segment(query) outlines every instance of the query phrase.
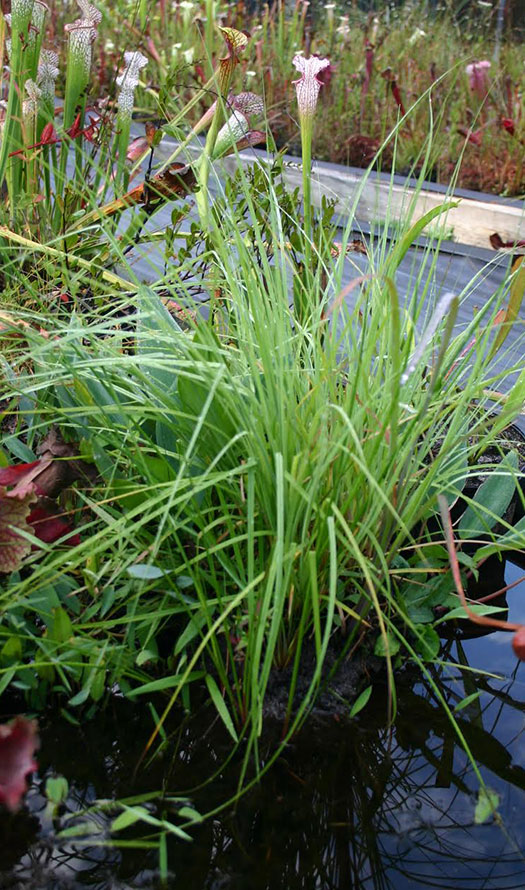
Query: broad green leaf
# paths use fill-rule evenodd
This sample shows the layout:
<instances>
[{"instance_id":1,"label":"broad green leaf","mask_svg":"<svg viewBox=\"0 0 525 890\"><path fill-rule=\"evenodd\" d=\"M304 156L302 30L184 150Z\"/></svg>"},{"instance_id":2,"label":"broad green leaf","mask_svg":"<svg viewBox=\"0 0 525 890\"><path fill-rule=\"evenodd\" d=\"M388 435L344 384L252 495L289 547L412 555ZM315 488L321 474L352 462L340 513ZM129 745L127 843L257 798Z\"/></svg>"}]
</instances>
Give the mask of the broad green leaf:
<instances>
[{"instance_id":1,"label":"broad green leaf","mask_svg":"<svg viewBox=\"0 0 525 890\"><path fill-rule=\"evenodd\" d=\"M10 636L6 641L0 651L0 663L6 666L17 664L21 661L23 649L21 640L19 636Z\"/></svg>"},{"instance_id":2,"label":"broad green leaf","mask_svg":"<svg viewBox=\"0 0 525 890\"><path fill-rule=\"evenodd\" d=\"M73 707L77 707L86 702L90 695L91 689L91 682L89 679L83 686L81 690L69 700L68 704Z\"/></svg>"},{"instance_id":3,"label":"broad green leaf","mask_svg":"<svg viewBox=\"0 0 525 890\"><path fill-rule=\"evenodd\" d=\"M127 572L129 576L135 579L145 581L152 580L156 580L166 575L166 572L162 569L156 566L140 563L128 567Z\"/></svg>"},{"instance_id":4,"label":"broad green leaf","mask_svg":"<svg viewBox=\"0 0 525 890\"><path fill-rule=\"evenodd\" d=\"M59 806L66 801L69 790L69 785L67 780L64 776L48 777L45 784L45 792L47 799L55 806Z\"/></svg>"},{"instance_id":5,"label":"broad green leaf","mask_svg":"<svg viewBox=\"0 0 525 890\"><path fill-rule=\"evenodd\" d=\"M16 666L13 666L0 675L0 695L2 695L5 690L9 685L13 679L16 673Z\"/></svg>"},{"instance_id":6,"label":"broad green leaf","mask_svg":"<svg viewBox=\"0 0 525 890\"><path fill-rule=\"evenodd\" d=\"M191 820L195 822L202 822L203 818L201 814L191 806L185 805L179 809L177 815L182 819Z\"/></svg>"},{"instance_id":7,"label":"broad green leaf","mask_svg":"<svg viewBox=\"0 0 525 890\"><path fill-rule=\"evenodd\" d=\"M210 696L217 711L229 733L235 742L238 742L238 736L231 717L224 700L218 688L214 678L208 674L206 676L206 683Z\"/></svg>"},{"instance_id":8,"label":"broad green leaf","mask_svg":"<svg viewBox=\"0 0 525 890\"><path fill-rule=\"evenodd\" d=\"M370 698L372 693L372 684L360 694L352 706L349 715L351 718L356 716L364 709Z\"/></svg>"},{"instance_id":9,"label":"broad green leaf","mask_svg":"<svg viewBox=\"0 0 525 890\"><path fill-rule=\"evenodd\" d=\"M192 577L187 575L180 575L176 577L175 581L177 585L180 589L186 589L194 585L194 581Z\"/></svg>"},{"instance_id":10,"label":"broad green leaf","mask_svg":"<svg viewBox=\"0 0 525 890\"><path fill-rule=\"evenodd\" d=\"M407 616L414 625L424 625L433 622L435 616L432 607L424 602L417 603L408 605L407 610Z\"/></svg>"},{"instance_id":11,"label":"broad green leaf","mask_svg":"<svg viewBox=\"0 0 525 890\"><path fill-rule=\"evenodd\" d=\"M425 625L421 625L415 628L416 635L415 649L420 654L423 659L432 661L438 657L441 646L441 642L439 636L432 626Z\"/></svg>"},{"instance_id":12,"label":"broad green leaf","mask_svg":"<svg viewBox=\"0 0 525 890\"><path fill-rule=\"evenodd\" d=\"M202 612L194 615L182 633L178 638L174 648L174 655L176 655L183 651L188 645L200 632L206 622L206 617Z\"/></svg>"},{"instance_id":13,"label":"broad green leaf","mask_svg":"<svg viewBox=\"0 0 525 890\"><path fill-rule=\"evenodd\" d=\"M474 814L474 821L476 825L483 825L489 818L495 814L500 801L499 794L488 788L480 788Z\"/></svg>"},{"instance_id":14,"label":"broad green leaf","mask_svg":"<svg viewBox=\"0 0 525 890\"><path fill-rule=\"evenodd\" d=\"M61 643L65 642L71 638L73 634L73 629L71 621L67 613L61 606L52 610L52 620L49 628L48 635L50 640Z\"/></svg>"},{"instance_id":15,"label":"broad green leaf","mask_svg":"<svg viewBox=\"0 0 525 890\"><path fill-rule=\"evenodd\" d=\"M90 696L93 701L98 702L104 694L106 687L106 671L100 668L95 670L90 692Z\"/></svg>"},{"instance_id":16,"label":"broad green leaf","mask_svg":"<svg viewBox=\"0 0 525 890\"><path fill-rule=\"evenodd\" d=\"M150 649L142 649L138 654L135 661L136 661L137 666L141 666L158 658L158 652L154 651Z\"/></svg>"},{"instance_id":17,"label":"broad green leaf","mask_svg":"<svg viewBox=\"0 0 525 890\"><path fill-rule=\"evenodd\" d=\"M374 648L374 655L382 657L391 656L396 655L400 648L400 643L397 637L390 633L387 633L386 640L382 634L377 638Z\"/></svg>"},{"instance_id":18,"label":"broad green leaf","mask_svg":"<svg viewBox=\"0 0 525 890\"><path fill-rule=\"evenodd\" d=\"M487 513L487 509L500 520L508 508L516 489L516 474L519 464L519 457L517 451L513 450L503 458L498 468L490 471L488 477L479 487L473 499L473 503L468 506L460 520L458 528L460 538L464 539L485 534L496 524L497 519Z\"/></svg>"},{"instance_id":19,"label":"broad green leaf","mask_svg":"<svg viewBox=\"0 0 525 890\"><path fill-rule=\"evenodd\" d=\"M470 608L473 613L477 615L487 615L494 614L499 612L506 611L504 608L492 606L488 604L470 604ZM448 620L459 619L469 620L469 617L462 606L458 606L450 611L436 622L436 625Z\"/></svg>"}]
</instances>

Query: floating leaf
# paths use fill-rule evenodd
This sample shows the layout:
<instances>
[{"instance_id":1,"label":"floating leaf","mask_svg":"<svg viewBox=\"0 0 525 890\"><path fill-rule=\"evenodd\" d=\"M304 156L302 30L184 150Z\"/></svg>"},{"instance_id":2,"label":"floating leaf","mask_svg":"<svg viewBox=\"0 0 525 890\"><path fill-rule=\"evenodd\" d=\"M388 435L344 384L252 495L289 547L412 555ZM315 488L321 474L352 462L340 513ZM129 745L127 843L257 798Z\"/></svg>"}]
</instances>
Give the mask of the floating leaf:
<instances>
[{"instance_id":1,"label":"floating leaf","mask_svg":"<svg viewBox=\"0 0 525 890\"><path fill-rule=\"evenodd\" d=\"M400 642L396 637L389 633L387 633L385 638L382 634L377 638L374 649L374 655L382 657L393 656L400 650Z\"/></svg>"},{"instance_id":2,"label":"floating leaf","mask_svg":"<svg viewBox=\"0 0 525 890\"><path fill-rule=\"evenodd\" d=\"M499 795L490 789L482 787L479 790L474 816L474 821L476 825L483 825L490 817L494 815L499 804Z\"/></svg>"},{"instance_id":3,"label":"floating leaf","mask_svg":"<svg viewBox=\"0 0 525 890\"><path fill-rule=\"evenodd\" d=\"M67 779L64 776L48 777L45 786L45 793L48 801L56 807L60 806L67 798L69 787Z\"/></svg>"}]
</instances>

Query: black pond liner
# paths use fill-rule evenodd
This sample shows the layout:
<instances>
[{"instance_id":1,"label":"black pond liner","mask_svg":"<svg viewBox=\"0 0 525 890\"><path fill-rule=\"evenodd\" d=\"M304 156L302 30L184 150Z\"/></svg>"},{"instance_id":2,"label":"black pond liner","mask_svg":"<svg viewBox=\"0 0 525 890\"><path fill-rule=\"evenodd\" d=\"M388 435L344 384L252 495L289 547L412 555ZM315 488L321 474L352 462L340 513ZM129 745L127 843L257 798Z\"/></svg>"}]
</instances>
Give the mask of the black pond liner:
<instances>
[{"instance_id":1,"label":"black pond liner","mask_svg":"<svg viewBox=\"0 0 525 890\"><path fill-rule=\"evenodd\" d=\"M448 666L429 666L430 678L423 678L418 667L408 665L397 674L397 718L392 728L386 727L387 691L379 671L370 702L356 719L348 719L349 707L317 714L285 749L268 774L231 809L224 811L191 832L194 841L168 843L170 875L166 887L184 890L335 890L353 888L392 890L428 887L507 890L525 887L525 667L513 657L510 635L498 632L482 638L446 641L441 656ZM65 826L63 815L81 810L99 798L116 799L166 787L174 794L184 794L204 814L235 794L241 753L226 765L232 743L206 709L187 723L172 714L168 744L150 766L134 771L153 724L147 708L114 697L105 711L77 728L49 711L40 718L39 774L34 777L24 808L16 814L0 813L0 890L46 890L160 888L156 851L128 848L119 850L56 840L55 829ZM455 713L458 724L488 786L500 796L500 820L475 825L478 780L438 699L432 679L452 710L468 695L478 691L480 697ZM57 774L67 777L70 791L55 828L46 810L44 787L46 777ZM525 621L525 585L525 581L508 592L509 620ZM515 565L499 566L491 586L513 582L522 573ZM271 727L261 742L262 763L273 752L277 736ZM207 777L219 771L214 781L203 785ZM108 826L105 816L96 816L101 826ZM487 674L465 671L466 664ZM141 837L133 828L124 837Z\"/></svg>"}]
</instances>

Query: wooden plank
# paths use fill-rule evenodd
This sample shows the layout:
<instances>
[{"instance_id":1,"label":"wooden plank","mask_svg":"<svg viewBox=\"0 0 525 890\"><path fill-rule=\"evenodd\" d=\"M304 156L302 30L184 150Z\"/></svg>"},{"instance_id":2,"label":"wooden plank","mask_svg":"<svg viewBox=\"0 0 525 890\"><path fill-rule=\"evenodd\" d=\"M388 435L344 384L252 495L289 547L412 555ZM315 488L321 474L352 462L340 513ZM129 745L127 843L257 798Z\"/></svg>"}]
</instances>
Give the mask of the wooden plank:
<instances>
[{"instance_id":1,"label":"wooden plank","mask_svg":"<svg viewBox=\"0 0 525 890\"><path fill-rule=\"evenodd\" d=\"M382 176L374 172L365 177L365 171L332 164L314 163L312 174L312 200L315 206L320 206L323 195L335 199L337 211L343 216L350 216L367 223L393 226L399 221L407 219L408 213L414 221L452 196L459 201L459 206L451 209L438 220L442 238L462 244L490 249L490 235L497 232L504 242L525 240L525 202L518 200L500 199L496 196L461 192L448 195L441 187L426 183L417 194L413 186L396 177ZM215 164L231 174L236 170L239 158L245 167L257 162L270 165L272 157L265 152L251 149L236 156L230 156ZM294 188L302 185L301 159L286 156L284 166L284 178L289 187ZM169 156L177 143L164 139L157 151L158 159ZM187 150L188 159L201 152L196 145ZM438 232L435 225L431 233Z\"/></svg>"}]
</instances>

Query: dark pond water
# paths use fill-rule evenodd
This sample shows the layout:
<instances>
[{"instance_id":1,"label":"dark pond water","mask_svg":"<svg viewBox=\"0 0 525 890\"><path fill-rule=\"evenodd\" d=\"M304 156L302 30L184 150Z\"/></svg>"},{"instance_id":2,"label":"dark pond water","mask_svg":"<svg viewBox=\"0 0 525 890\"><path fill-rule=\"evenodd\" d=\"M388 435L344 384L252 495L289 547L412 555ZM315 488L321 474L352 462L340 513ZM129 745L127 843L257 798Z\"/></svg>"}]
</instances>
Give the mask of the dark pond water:
<instances>
[{"instance_id":1,"label":"dark pond water","mask_svg":"<svg viewBox=\"0 0 525 890\"><path fill-rule=\"evenodd\" d=\"M169 877L165 886L182 890L364 890L438 887L471 890L507 890L525 887L525 666L513 657L509 635L497 632L484 637L444 642L442 666L433 668L425 681L410 665L398 677L398 715L393 729L385 727L386 692L380 683L358 719L315 719L287 749L265 778L236 805L192 831L193 842L174 841L168 848ZM229 752L228 742L212 728L206 714L196 718L193 725L174 727L163 753L149 767L133 772L153 723L147 707L136 708L116 699L103 715L78 727L49 716L41 720L40 772L34 779L24 807L17 815L0 815L0 889L33 890L160 888L156 849L117 849L56 839L56 829L65 826L65 816L92 804L95 800L136 795L156 788L187 795L200 812L208 812L235 792L238 763L222 767ZM476 690L480 697L457 713L458 724L489 788L499 794L499 816L481 825L474 824L479 782L436 696L439 688L451 708ZM63 774L69 782L69 796L55 827L47 809L43 789L46 776ZM525 621L525 584L522 580L508 594L510 620ZM509 563L504 571L507 584L520 579L525 570ZM197 788L206 776L219 771L213 783ZM94 817L104 829L105 816Z\"/></svg>"}]
</instances>

